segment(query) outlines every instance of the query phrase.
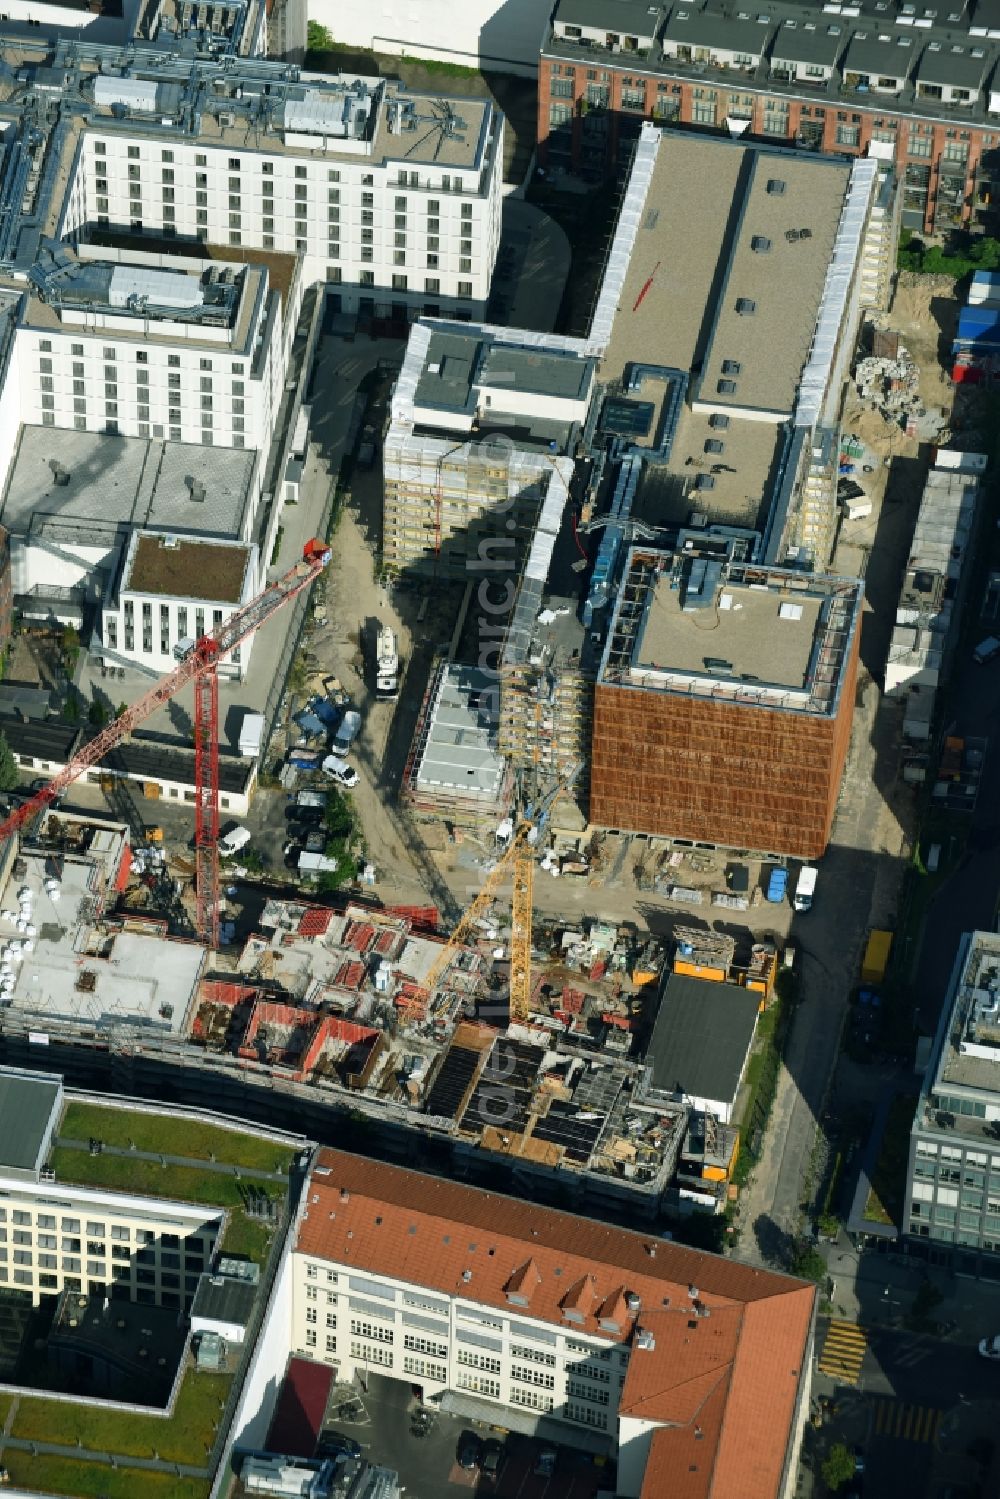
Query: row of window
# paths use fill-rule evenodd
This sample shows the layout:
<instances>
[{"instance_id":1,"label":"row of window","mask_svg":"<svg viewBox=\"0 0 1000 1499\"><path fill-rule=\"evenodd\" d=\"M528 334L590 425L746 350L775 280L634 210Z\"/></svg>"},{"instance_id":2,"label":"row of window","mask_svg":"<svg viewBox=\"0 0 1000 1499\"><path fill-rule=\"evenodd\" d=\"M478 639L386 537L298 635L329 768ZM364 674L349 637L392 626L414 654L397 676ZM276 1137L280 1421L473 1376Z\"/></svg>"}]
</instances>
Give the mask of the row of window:
<instances>
[{"instance_id":1,"label":"row of window","mask_svg":"<svg viewBox=\"0 0 1000 1499\"><path fill-rule=\"evenodd\" d=\"M256 158L249 164L236 157L229 157L226 170L238 178L244 166L259 166L262 176L274 177L274 162ZM127 146L127 159L134 162L152 159L152 148L145 149L136 143ZM419 187L419 173L406 169L398 169L397 186ZM195 166L222 168L218 153L212 152L211 164L208 153L195 153ZM444 174L441 182L442 190L460 192L463 188L463 179ZM297 181L309 180L311 171L307 165L299 163L294 166L294 176ZM107 143L100 140L91 140L94 157L107 158ZM161 148L159 156L160 164L173 165L176 159L172 148ZM341 182L341 173L338 168L327 168L326 182ZM365 173L360 178L361 186L374 186L375 180L374 173ZM322 172L322 167L314 167L312 174L314 180ZM462 204L462 213L471 212L472 204Z\"/></svg>"},{"instance_id":2,"label":"row of window","mask_svg":"<svg viewBox=\"0 0 1000 1499\"><path fill-rule=\"evenodd\" d=\"M83 359L87 353L93 355L95 351L92 343L89 347L75 341L71 346L71 355L76 359ZM103 360L109 364L116 364L120 356L115 346L103 346ZM47 338L39 338L37 348L41 356L53 353L53 341ZM243 376L245 369L244 363L236 361L223 367L234 377ZM200 356L198 369L202 372L212 372L214 367L212 357ZM139 365L148 365L148 351L141 349L133 351L135 363ZM167 367L179 369L182 362L180 354L168 354L167 359ZM106 375L117 379L117 370L106 371ZM137 381L142 379L142 373L137 371ZM45 363L40 361L40 368Z\"/></svg>"}]
</instances>

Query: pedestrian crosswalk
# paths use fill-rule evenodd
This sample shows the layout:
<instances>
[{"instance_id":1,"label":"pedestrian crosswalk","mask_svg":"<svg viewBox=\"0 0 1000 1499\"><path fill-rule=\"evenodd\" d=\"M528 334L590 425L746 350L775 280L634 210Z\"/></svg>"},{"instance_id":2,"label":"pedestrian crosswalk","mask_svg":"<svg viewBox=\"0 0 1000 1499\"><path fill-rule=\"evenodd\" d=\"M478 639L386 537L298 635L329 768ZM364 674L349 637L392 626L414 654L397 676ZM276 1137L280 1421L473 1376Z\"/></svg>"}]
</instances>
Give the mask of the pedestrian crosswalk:
<instances>
[{"instance_id":1,"label":"pedestrian crosswalk","mask_svg":"<svg viewBox=\"0 0 1000 1499\"><path fill-rule=\"evenodd\" d=\"M887 1397L875 1400L874 1419L874 1433L878 1436L920 1443L933 1443L937 1435L944 1413L941 1409L904 1403Z\"/></svg>"},{"instance_id":2,"label":"pedestrian crosswalk","mask_svg":"<svg viewBox=\"0 0 1000 1499\"><path fill-rule=\"evenodd\" d=\"M818 1370L829 1377L848 1383L857 1384L867 1348L867 1337L864 1329L851 1322L834 1319L829 1323L822 1351L817 1363Z\"/></svg>"}]
</instances>

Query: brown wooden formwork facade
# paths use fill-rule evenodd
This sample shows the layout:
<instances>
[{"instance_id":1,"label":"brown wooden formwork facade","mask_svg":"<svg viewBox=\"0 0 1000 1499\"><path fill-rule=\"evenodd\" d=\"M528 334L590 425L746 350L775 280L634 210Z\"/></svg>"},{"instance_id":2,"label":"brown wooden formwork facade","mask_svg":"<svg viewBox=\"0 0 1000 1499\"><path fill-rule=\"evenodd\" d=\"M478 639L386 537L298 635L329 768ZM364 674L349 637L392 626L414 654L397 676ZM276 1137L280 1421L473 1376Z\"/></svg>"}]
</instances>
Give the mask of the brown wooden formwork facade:
<instances>
[{"instance_id":1,"label":"brown wooden formwork facade","mask_svg":"<svg viewBox=\"0 0 1000 1499\"><path fill-rule=\"evenodd\" d=\"M598 826L807 859L820 858L827 847L850 739L856 684L859 632L854 632L833 716L770 709L737 701L603 684L596 686L591 764L590 820Z\"/></svg>"}]
</instances>

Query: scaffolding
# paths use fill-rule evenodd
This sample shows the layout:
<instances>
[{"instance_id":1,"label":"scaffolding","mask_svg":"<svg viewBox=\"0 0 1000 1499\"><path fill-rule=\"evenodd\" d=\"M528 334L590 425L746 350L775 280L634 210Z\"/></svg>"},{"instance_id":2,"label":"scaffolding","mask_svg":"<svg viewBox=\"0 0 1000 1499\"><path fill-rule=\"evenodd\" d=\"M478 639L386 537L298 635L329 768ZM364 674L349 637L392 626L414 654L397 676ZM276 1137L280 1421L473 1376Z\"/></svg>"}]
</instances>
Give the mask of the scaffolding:
<instances>
[{"instance_id":1,"label":"scaffolding","mask_svg":"<svg viewBox=\"0 0 1000 1499\"><path fill-rule=\"evenodd\" d=\"M384 564L391 573L416 572L468 582L470 560L482 571L510 571L531 537L547 490L551 469L548 453L516 448L505 442L473 438L461 440L418 433L409 424L393 421L384 445Z\"/></svg>"}]
</instances>

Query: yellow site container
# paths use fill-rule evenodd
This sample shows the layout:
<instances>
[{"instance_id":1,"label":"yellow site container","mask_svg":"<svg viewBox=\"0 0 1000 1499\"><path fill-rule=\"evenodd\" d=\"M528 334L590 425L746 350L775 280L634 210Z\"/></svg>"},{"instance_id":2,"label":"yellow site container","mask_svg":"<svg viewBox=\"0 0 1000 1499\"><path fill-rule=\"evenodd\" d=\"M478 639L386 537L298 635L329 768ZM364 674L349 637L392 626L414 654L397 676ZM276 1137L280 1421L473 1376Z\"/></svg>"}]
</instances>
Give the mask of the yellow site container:
<instances>
[{"instance_id":1,"label":"yellow site container","mask_svg":"<svg viewBox=\"0 0 1000 1499\"><path fill-rule=\"evenodd\" d=\"M723 982L727 979L726 969L700 964L676 957L673 964L673 972L679 975L684 975L715 982Z\"/></svg>"},{"instance_id":2,"label":"yellow site container","mask_svg":"<svg viewBox=\"0 0 1000 1499\"><path fill-rule=\"evenodd\" d=\"M145 782L143 785L143 794L146 799L156 800L160 798L161 794L161 788L158 782Z\"/></svg>"},{"instance_id":3,"label":"yellow site container","mask_svg":"<svg viewBox=\"0 0 1000 1499\"><path fill-rule=\"evenodd\" d=\"M861 981L867 984L878 984L884 981L893 940L893 933L876 929L870 933L861 968Z\"/></svg>"},{"instance_id":4,"label":"yellow site container","mask_svg":"<svg viewBox=\"0 0 1000 1499\"><path fill-rule=\"evenodd\" d=\"M655 981L659 976L658 972L636 969L631 976L631 981L635 987L642 987L647 986Z\"/></svg>"},{"instance_id":5,"label":"yellow site container","mask_svg":"<svg viewBox=\"0 0 1000 1499\"><path fill-rule=\"evenodd\" d=\"M702 1174L704 1179L715 1182L726 1180L728 1174L725 1168L713 1166L706 1166Z\"/></svg>"}]
</instances>

